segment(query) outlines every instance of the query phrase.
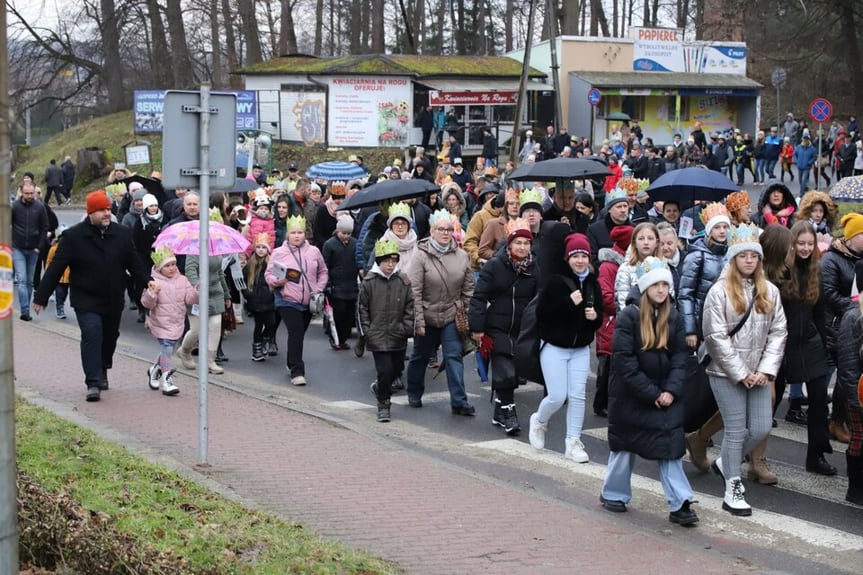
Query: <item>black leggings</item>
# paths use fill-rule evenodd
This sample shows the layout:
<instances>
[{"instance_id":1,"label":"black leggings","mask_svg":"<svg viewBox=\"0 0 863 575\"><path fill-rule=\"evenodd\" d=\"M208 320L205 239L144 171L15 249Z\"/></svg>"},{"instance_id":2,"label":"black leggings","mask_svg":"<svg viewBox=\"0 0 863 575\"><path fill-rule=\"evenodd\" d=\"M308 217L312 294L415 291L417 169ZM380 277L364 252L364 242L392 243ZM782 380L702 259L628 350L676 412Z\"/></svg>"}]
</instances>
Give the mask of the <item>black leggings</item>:
<instances>
[{"instance_id":1,"label":"black leggings","mask_svg":"<svg viewBox=\"0 0 863 575\"><path fill-rule=\"evenodd\" d=\"M253 336L253 343L257 344L270 339L274 336L276 321L276 314L275 310L258 312L252 312L254 321Z\"/></svg>"}]
</instances>

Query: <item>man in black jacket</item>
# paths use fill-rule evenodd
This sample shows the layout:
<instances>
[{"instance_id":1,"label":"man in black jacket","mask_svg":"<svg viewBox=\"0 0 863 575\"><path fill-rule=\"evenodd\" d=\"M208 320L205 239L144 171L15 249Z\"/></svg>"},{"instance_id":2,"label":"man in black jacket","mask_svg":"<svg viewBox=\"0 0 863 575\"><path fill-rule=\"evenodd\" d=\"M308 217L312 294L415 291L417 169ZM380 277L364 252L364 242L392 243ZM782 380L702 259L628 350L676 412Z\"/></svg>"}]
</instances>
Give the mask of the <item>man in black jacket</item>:
<instances>
[{"instance_id":1,"label":"man in black jacket","mask_svg":"<svg viewBox=\"0 0 863 575\"><path fill-rule=\"evenodd\" d=\"M75 167L70 156L66 156L63 163L61 165L61 169L63 176L63 180L64 194L66 198L65 204L67 205L71 204L71 193L74 186L75 174Z\"/></svg>"},{"instance_id":2,"label":"man in black jacket","mask_svg":"<svg viewBox=\"0 0 863 575\"><path fill-rule=\"evenodd\" d=\"M497 166L498 144L497 138L494 137L492 130L489 126L483 129L483 142L482 155L485 161L485 166L488 167Z\"/></svg>"},{"instance_id":3,"label":"man in black jacket","mask_svg":"<svg viewBox=\"0 0 863 575\"><path fill-rule=\"evenodd\" d=\"M53 193L57 200L58 205L62 205L64 201L64 181L62 169L57 165L56 160L52 158L47 168L44 176L46 185L45 203L48 204Z\"/></svg>"},{"instance_id":4,"label":"man in black jacket","mask_svg":"<svg viewBox=\"0 0 863 575\"><path fill-rule=\"evenodd\" d=\"M12 204L12 238L14 281L16 285L22 321L30 321L30 302L34 275L43 239L47 238L48 226L47 213L43 204L36 199L36 188L32 180L25 180L21 187L21 197Z\"/></svg>"},{"instance_id":5,"label":"man in black jacket","mask_svg":"<svg viewBox=\"0 0 863 575\"><path fill-rule=\"evenodd\" d=\"M103 190L89 193L86 203L88 215L83 221L69 228L63 235L54 258L45 272L39 288L34 297L33 309L37 315L44 308L66 268L70 268L70 285L71 305L75 310L81 334L81 357L87 390L86 401L98 401L102 390L108 389L107 371L112 365L125 300L124 296L127 283L126 274L132 275L143 286L152 287L151 280L135 249L129 229L111 221L111 202Z\"/></svg>"}]
</instances>

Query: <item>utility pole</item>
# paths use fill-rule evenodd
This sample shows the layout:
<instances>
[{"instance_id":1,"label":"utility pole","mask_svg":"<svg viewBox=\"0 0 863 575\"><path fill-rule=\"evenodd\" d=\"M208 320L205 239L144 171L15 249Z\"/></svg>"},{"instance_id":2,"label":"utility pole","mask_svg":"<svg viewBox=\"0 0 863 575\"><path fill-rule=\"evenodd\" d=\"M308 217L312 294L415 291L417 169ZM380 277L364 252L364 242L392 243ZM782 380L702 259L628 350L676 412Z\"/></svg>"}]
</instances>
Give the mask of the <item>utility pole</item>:
<instances>
[{"instance_id":1,"label":"utility pole","mask_svg":"<svg viewBox=\"0 0 863 575\"><path fill-rule=\"evenodd\" d=\"M516 103L516 108L513 131L510 144L510 160L517 164L518 155L520 150L518 137L521 130L521 121L522 111L525 104L527 83L529 80L529 72L531 56L531 51L533 39L533 30L535 10L535 0L530 0L529 12L527 28L527 40L525 46L519 88L518 99Z\"/></svg>"},{"instance_id":2,"label":"utility pole","mask_svg":"<svg viewBox=\"0 0 863 575\"><path fill-rule=\"evenodd\" d=\"M0 192L5 196L0 203L0 574L19 573L18 538L15 427L15 399L14 390L12 326L13 289L11 255L11 207L6 196L10 188L11 157L10 144L10 115L8 80L7 16L5 8L0 11Z\"/></svg>"}]
</instances>

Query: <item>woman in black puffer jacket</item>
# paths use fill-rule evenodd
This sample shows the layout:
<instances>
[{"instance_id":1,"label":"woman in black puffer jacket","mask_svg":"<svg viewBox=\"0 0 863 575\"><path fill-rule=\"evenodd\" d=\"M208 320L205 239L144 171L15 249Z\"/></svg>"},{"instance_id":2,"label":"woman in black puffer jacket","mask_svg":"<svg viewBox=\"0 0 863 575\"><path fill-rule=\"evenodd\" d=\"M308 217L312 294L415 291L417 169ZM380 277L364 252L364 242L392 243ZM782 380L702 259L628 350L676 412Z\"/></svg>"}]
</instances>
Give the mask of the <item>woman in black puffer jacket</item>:
<instances>
[{"instance_id":1,"label":"woman in black puffer jacket","mask_svg":"<svg viewBox=\"0 0 863 575\"><path fill-rule=\"evenodd\" d=\"M526 220L517 218L508 223L507 238L507 249L496 254L482 268L468 308L470 329L475 340L482 346L483 335L490 336L493 346L491 359L492 389L495 394L493 424L502 427L508 435L516 435L521 431L515 407L514 391L518 385L518 379L513 360L515 342L519 334L524 309L536 294L538 267L531 254L532 233Z\"/></svg>"},{"instance_id":2,"label":"woman in black puffer jacket","mask_svg":"<svg viewBox=\"0 0 863 575\"><path fill-rule=\"evenodd\" d=\"M638 283L628 297L627 305L617 316L613 345L609 394L609 417L608 440L611 451L600 500L608 511L624 511L631 498L631 477L635 456L658 461L663 486L670 510L669 521L682 525L692 525L698 521L697 515L689 508L694 495L683 470L682 459L685 452L684 431L685 412L683 398L686 374L685 365L689 351L684 340L682 321L670 298L670 287L673 279L666 263L658 258L648 257L637 267Z\"/></svg>"}]
</instances>

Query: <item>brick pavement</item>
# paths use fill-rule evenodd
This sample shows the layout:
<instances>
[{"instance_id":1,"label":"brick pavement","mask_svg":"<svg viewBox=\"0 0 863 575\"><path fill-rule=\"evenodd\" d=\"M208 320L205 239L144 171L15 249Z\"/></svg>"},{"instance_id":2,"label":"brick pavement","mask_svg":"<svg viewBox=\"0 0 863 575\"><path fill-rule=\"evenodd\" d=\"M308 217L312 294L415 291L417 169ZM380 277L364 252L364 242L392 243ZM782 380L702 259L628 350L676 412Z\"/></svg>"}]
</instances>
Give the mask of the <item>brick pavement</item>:
<instances>
[{"instance_id":1,"label":"brick pavement","mask_svg":"<svg viewBox=\"0 0 863 575\"><path fill-rule=\"evenodd\" d=\"M651 531L624 523L598 509L554 500L475 475L318 418L211 384L209 391L209 478L244 499L285 519L296 521L319 534L368 551L402 566L407 573L421 575L503 573L510 575L601 573L722 574L752 572L754 566L704 545L700 539L671 526ZM126 445L148 445L148 453L167 457L190 469L197 461L198 396L195 381L185 375L177 378L183 392L172 399L150 390L145 383L146 362L118 353L110 374L111 388L99 403L86 403L77 341L28 323L14 322L16 386L78 412L97 430L111 429Z\"/></svg>"}]
</instances>

